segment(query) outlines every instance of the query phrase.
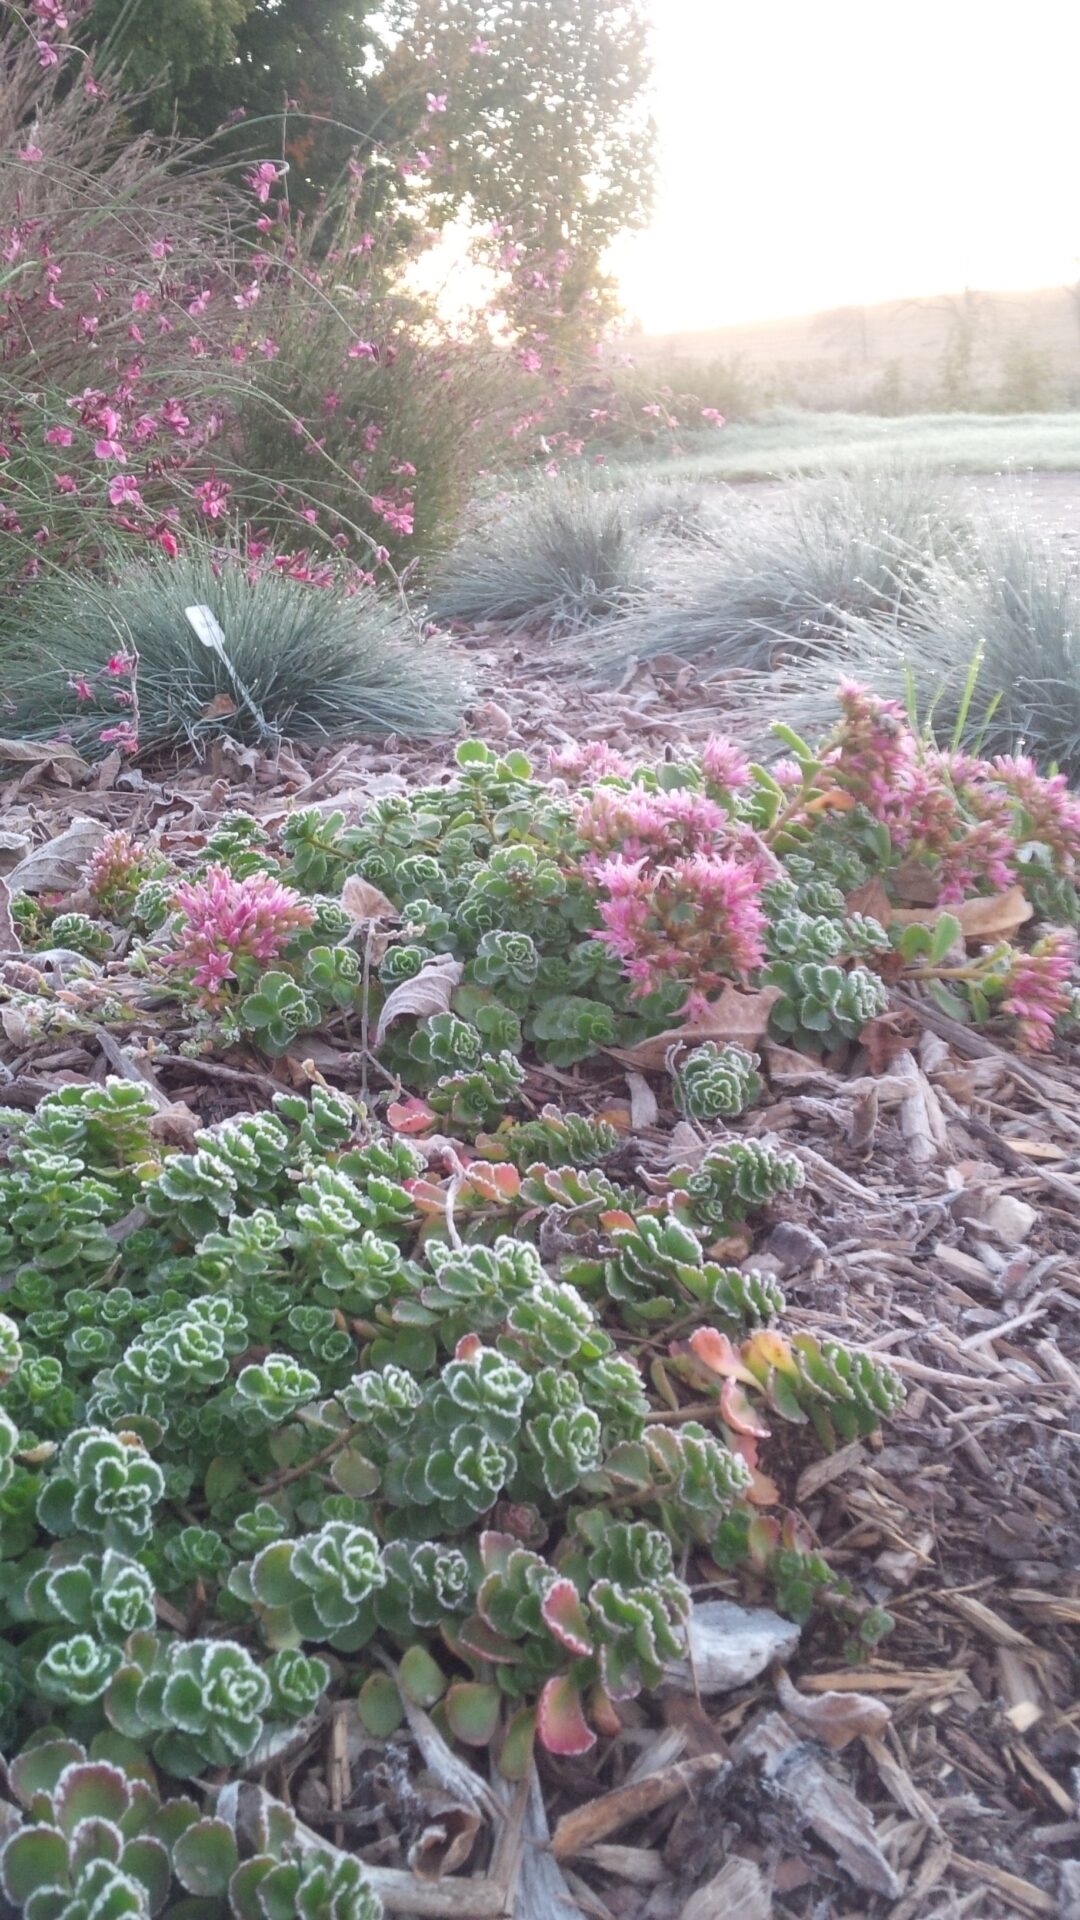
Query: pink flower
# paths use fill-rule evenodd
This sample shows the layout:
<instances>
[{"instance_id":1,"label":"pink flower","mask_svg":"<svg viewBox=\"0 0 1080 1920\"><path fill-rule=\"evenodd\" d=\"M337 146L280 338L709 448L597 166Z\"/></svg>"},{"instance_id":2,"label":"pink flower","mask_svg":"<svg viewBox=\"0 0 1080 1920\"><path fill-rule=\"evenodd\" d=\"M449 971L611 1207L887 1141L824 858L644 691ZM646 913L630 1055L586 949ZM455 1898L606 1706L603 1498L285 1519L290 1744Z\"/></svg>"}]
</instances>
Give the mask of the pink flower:
<instances>
[{"instance_id":1,"label":"pink flower","mask_svg":"<svg viewBox=\"0 0 1080 1920\"><path fill-rule=\"evenodd\" d=\"M171 963L192 970L193 984L215 997L227 980L236 978L236 961L248 960L262 967L276 958L296 932L313 924L313 909L269 874L261 871L237 880L225 868L214 866L201 881L188 882L178 888L172 903L182 918L175 952L168 957Z\"/></svg>"},{"instance_id":2,"label":"pink flower","mask_svg":"<svg viewBox=\"0 0 1080 1920\"><path fill-rule=\"evenodd\" d=\"M212 476L195 489L194 496L204 516L215 521L226 513L231 487L226 483Z\"/></svg>"},{"instance_id":3,"label":"pink flower","mask_svg":"<svg viewBox=\"0 0 1080 1920\"><path fill-rule=\"evenodd\" d=\"M347 350L347 358L355 360L377 360L379 356L379 350L377 344L371 341L360 340L352 343Z\"/></svg>"},{"instance_id":4,"label":"pink flower","mask_svg":"<svg viewBox=\"0 0 1080 1920\"><path fill-rule=\"evenodd\" d=\"M173 253L173 245L167 238L163 237L152 242L149 249L150 257L156 261L161 262L168 258Z\"/></svg>"},{"instance_id":5,"label":"pink flower","mask_svg":"<svg viewBox=\"0 0 1080 1920\"><path fill-rule=\"evenodd\" d=\"M61 0L32 0L32 11L43 24L55 31L64 32L68 30L70 22Z\"/></svg>"},{"instance_id":6,"label":"pink flower","mask_svg":"<svg viewBox=\"0 0 1080 1920\"><path fill-rule=\"evenodd\" d=\"M271 190L284 175L284 169L269 161L263 161L243 175L245 182L251 189L260 204L265 204L269 201Z\"/></svg>"},{"instance_id":7,"label":"pink flower","mask_svg":"<svg viewBox=\"0 0 1080 1920\"><path fill-rule=\"evenodd\" d=\"M517 352L517 360L524 370L530 373L537 373L541 371L543 364L541 356L533 348L523 348Z\"/></svg>"},{"instance_id":8,"label":"pink flower","mask_svg":"<svg viewBox=\"0 0 1080 1920\"><path fill-rule=\"evenodd\" d=\"M711 407L701 408L701 418L710 424L720 428L725 424L725 416L717 409Z\"/></svg>"},{"instance_id":9,"label":"pink flower","mask_svg":"<svg viewBox=\"0 0 1080 1920\"><path fill-rule=\"evenodd\" d=\"M117 475L109 482L108 497L111 504L118 507L123 506L139 507L143 504L138 482L130 475Z\"/></svg>"},{"instance_id":10,"label":"pink flower","mask_svg":"<svg viewBox=\"0 0 1080 1920\"><path fill-rule=\"evenodd\" d=\"M102 728L98 736L102 744L114 744L123 752L135 752L139 744L137 727L131 720Z\"/></svg>"},{"instance_id":11,"label":"pink flower","mask_svg":"<svg viewBox=\"0 0 1080 1920\"><path fill-rule=\"evenodd\" d=\"M152 296L144 290L140 290L133 295L130 303L132 311L139 313L145 313L153 310L154 303Z\"/></svg>"},{"instance_id":12,"label":"pink flower","mask_svg":"<svg viewBox=\"0 0 1080 1920\"><path fill-rule=\"evenodd\" d=\"M154 530L153 539L170 560L177 559L180 550L179 542L175 534L167 528L159 527Z\"/></svg>"},{"instance_id":13,"label":"pink flower","mask_svg":"<svg viewBox=\"0 0 1080 1920\"><path fill-rule=\"evenodd\" d=\"M58 475L54 478L53 484L57 491L64 494L74 494L77 490L77 484L72 475L66 473Z\"/></svg>"},{"instance_id":14,"label":"pink flower","mask_svg":"<svg viewBox=\"0 0 1080 1920\"><path fill-rule=\"evenodd\" d=\"M1017 951L1013 957L1003 1009L1017 1020L1021 1045L1030 1050L1046 1050L1050 1044L1056 1020L1074 1006L1073 979L1077 958L1077 939L1072 929L1056 928L1045 935L1026 953Z\"/></svg>"},{"instance_id":15,"label":"pink flower","mask_svg":"<svg viewBox=\"0 0 1080 1920\"><path fill-rule=\"evenodd\" d=\"M106 664L105 670L108 675L118 678L129 675L137 665L137 657L119 653L110 657Z\"/></svg>"},{"instance_id":16,"label":"pink flower","mask_svg":"<svg viewBox=\"0 0 1080 1920\"><path fill-rule=\"evenodd\" d=\"M441 114L447 110L448 95L446 93L436 94L429 92L426 96L426 109L429 114Z\"/></svg>"},{"instance_id":17,"label":"pink flower","mask_svg":"<svg viewBox=\"0 0 1080 1920\"><path fill-rule=\"evenodd\" d=\"M18 150L18 157L20 161L29 164L38 163L44 159L44 151L35 144L30 144Z\"/></svg>"},{"instance_id":18,"label":"pink flower","mask_svg":"<svg viewBox=\"0 0 1080 1920\"><path fill-rule=\"evenodd\" d=\"M103 437L96 440L94 444L94 455L100 460L114 459L121 463L126 463L127 458L126 451L117 439Z\"/></svg>"},{"instance_id":19,"label":"pink flower","mask_svg":"<svg viewBox=\"0 0 1080 1920\"><path fill-rule=\"evenodd\" d=\"M69 678L67 685L81 703L91 701L94 697L92 688L84 675L74 675Z\"/></svg>"},{"instance_id":20,"label":"pink flower","mask_svg":"<svg viewBox=\"0 0 1080 1920\"><path fill-rule=\"evenodd\" d=\"M721 735L710 735L700 753L702 771L710 785L721 789L726 793L741 790L750 783L750 765L738 747L730 740Z\"/></svg>"},{"instance_id":21,"label":"pink flower","mask_svg":"<svg viewBox=\"0 0 1080 1920\"><path fill-rule=\"evenodd\" d=\"M46 430L44 437L46 444L66 447L72 445L74 438L74 434L69 428L62 426L55 426Z\"/></svg>"},{"instance_id":22,"label":"pink flower","mask_svg":"<svg viewBox=\"0 0 1080 1920\"><path fill-rule=\"evenodd\" d=\"M176 398L169 398L161 408L161 418L163 422L179 435L183 435L190 425L190 418L184 410L182 403Z\"/></svg>"},{"instance_id":23,"label":"pink flower","mask_svg":"<svg viewBox=\"0 0 1080 1920\"><path fill-rule=\"evenodd\" d=\"M635 785L626 791L600 786L582 803L577 820L577 833L594 855L617 851L631 859L641 854L660 859L720 849L730 828L729 816L711 797L683 789L653 793Z\"/></svg>"},{"instance_id":24,"label":"pink flower","mask_svg":"<svg viewBox=\"0 0 1080 1920\"><path fill-rule=\"evenodd\" d=\"M59 65L59 55L55 48L45 41L37 40L35 44L40 67L44 70L52 69Z\"/></svg>"},{"instance_id":25,"label":"pink flower","mask_svg":"<svg viewBox=\"0 0 1080 1920\"><path fill-rule=\"evenodd\" d=\"M405 536L411 535L414 530L414 510L413 503L406 499L395 501L391 498L376 495L371 498L371 507L395 533Z\"/></svg>"}]
</instances>

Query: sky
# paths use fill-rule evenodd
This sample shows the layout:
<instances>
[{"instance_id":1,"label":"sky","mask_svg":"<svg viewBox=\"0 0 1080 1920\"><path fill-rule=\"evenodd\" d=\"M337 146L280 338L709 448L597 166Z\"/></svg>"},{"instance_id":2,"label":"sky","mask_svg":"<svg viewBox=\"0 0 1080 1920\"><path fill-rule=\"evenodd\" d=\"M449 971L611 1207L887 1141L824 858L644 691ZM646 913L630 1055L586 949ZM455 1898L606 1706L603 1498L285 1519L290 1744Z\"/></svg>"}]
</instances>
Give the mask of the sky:
<instances>
[{"instance_id":1,"label":"sky","mask_svg":"<svg viewBox=\"0 0 1080 1920\"><path fill-rule=\"evenodd\" d=\"M649 0L656 68L654 108L659 130L659 188L649 231L618 241L610 256L628 313L651 333L701 329L919 294L1061 285L1080 278L1080 201L1076 93L1080 56L1080 8L1071 0L737 0Z\"/></svg>"}]
</instances>

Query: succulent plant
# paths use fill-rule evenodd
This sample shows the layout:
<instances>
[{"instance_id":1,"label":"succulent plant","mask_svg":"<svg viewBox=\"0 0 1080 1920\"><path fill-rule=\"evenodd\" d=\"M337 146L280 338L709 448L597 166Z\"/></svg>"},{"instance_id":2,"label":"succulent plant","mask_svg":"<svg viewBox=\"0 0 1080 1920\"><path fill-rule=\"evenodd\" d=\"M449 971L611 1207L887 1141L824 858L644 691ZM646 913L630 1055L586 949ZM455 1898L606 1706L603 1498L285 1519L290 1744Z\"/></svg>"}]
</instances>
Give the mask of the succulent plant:
<instances>
[{"instance_id":1,"label":"succulent plant","mask_svg":"<svg viewBox=\"0 0 1080 1920\"><path fill-rule=\"evenodd\" d=\"M846 970L838 965L776 960L765 971L766 982L779 988L781 996L771 1009L770 1024L778 1035L809 1051L822 1052L856 1038L869 1021L888 1010L888 991L879 977L859 965Z\"/></svg>"},{"instance_id":2,"label":"succulent plant","mask_svg":"<svg viewBox=\"0 0 1080 1920\"><path fill-rule=\"evenodd\" d=\"M760 1095L762 1082L756 1070L760 1064L758 1057L732 1042L720 1046L710 1040L679 1058L677 1049L672 1049L668 1062L673 1076L673 1093L677 1111L689 1119L700 1122L737 1116L753 1104Z\"/></svg>"}]
</instances>

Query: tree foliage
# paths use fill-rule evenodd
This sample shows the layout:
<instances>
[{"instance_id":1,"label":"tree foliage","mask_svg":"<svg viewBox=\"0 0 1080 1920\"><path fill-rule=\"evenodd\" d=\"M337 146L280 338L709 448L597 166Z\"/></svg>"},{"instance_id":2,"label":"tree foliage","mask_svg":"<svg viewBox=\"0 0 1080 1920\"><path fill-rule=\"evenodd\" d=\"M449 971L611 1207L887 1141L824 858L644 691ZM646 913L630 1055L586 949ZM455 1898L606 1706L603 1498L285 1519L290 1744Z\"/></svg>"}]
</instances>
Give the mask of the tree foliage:
<instances>
[{"instance_id":1,"label":"tree foliage","mask_svg":"<svg viewBox=\"0 0 1080 1920\"><path fill-rule=\"evenodd\" d=\"M601 256L615 234L642 221L649 206L653 130L644 99L649 69L646 29L638 0L330 0L174 0L164 9L147 0L93 0L90 37L136 88L159 84L140 110L149 126L201 137L216 134L240 158L282 157L290 162L289 191L293 206L315 205L353 159L415 153L429 184L425 210L436 227L463 215L492 238L492 261L505 268L513 255L507 311L520 328L550 292L548 319L585 318L602 292ZM400 173L383 165L370 176L364 201L385 203Z\"/></svg>"}]
</instances>

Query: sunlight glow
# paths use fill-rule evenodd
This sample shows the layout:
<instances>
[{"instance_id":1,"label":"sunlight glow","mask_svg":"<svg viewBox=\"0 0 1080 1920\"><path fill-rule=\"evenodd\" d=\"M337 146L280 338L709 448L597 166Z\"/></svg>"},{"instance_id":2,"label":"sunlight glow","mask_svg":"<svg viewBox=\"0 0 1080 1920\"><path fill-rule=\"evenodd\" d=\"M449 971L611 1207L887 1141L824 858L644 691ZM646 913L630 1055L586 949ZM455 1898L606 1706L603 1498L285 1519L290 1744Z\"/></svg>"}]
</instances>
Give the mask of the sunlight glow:
<instances>
[{"instance_id":1,"label":"sunlight glow","mask_svg":"<svg viewBox=\"0 0 1080 1920\"><path fill-rule=\"evenodd\" d=\"M1080 276L1080 206L1076 191L1076 76L1080 59L1080 11L1063 0L1029 0L1019 9L981 0L813 0L734 0L649 0L653 21L661 175L654 218L648 232L622 239L610 254L627 310L651 333L698 329L917 294L1062 285Z\"/></svg>"}]
</instances>

